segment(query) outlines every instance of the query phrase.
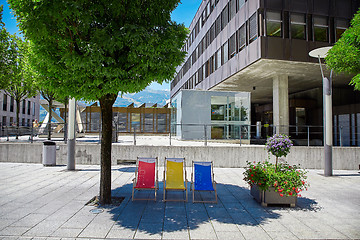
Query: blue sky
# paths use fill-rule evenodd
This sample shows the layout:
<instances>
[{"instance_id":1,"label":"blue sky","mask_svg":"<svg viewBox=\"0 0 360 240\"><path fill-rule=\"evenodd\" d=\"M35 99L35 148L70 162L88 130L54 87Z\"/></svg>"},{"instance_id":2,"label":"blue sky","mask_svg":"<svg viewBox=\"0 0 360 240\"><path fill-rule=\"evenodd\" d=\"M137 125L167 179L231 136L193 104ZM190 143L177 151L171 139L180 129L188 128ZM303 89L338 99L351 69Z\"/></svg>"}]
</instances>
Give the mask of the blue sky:
<instances>
[{"instance_id":1,"label":"blue sky","mask_svg":"<svg viewBox=\"0 0 360 240\"><path fill-rule=\"evenodd\" d=\"M188 28L202 0L182 0L178 7L174 11L172 14L172 20L173 20L179 23L183 23ZM7 30L12 34L16 33L19 34L19 33L15 17L12 14L7 2L5 0L1 0L0 4L4 4L3 19L4 23ZM157 90L169 90L169 83L165 83L161 85L157 83L150 84L150 88Z\"/></svg>"}]
</instances>

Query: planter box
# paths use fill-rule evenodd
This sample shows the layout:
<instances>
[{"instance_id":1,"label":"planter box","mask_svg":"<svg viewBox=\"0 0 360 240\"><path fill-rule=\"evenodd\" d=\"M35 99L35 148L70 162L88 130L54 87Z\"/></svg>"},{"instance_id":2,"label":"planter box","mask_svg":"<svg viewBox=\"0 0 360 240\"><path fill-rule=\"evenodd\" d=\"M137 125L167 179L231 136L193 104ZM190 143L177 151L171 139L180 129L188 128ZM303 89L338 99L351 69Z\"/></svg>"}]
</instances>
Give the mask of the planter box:
<instances>
[{"instance_id":1,"label":"planter box","mask_svg":"<svg viewBox=\"0 0 360 240\"><path fill-rule=\"evenodd\" d=\"M253 197L259 202L260 202L262 206L268 206L268 204L273 204L284 205L288 204L291 207L295 207L297 202L297 197L296 195L292 196L285 196L281 197L278 192L276 192L274 188L270 188L266 191L259 189L257 185L251 185L251 189L250 192Z\"/></svg>"}]
</instances>

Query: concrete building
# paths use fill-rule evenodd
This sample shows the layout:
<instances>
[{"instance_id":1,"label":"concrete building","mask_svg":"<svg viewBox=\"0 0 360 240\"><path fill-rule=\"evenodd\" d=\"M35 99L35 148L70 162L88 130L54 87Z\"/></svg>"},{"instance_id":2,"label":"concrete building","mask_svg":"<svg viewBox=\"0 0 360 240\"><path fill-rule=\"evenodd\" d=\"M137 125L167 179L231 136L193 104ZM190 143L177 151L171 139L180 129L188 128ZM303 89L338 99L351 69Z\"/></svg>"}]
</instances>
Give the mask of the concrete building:
<instances>
[{"instance_id":1,"label":"concrete building","mask_svg":"<svg viewBox=\"0 0 360 240\"><path fill-rule=\"evenodd\" d=\"M322 132L323 119L322 114L322 80L319 65L316 59L312 59L308 54L311 50L326 46L332 46L349 26L351 19L359 7L359 0L221 0L203 0L189 28L190 33L184 48L188 53L184 63L177 68L178 73L171 83L171 95L172 99L181 89L197 89L215 91L245 91L251 93L251 125L258 123L276 126L279 132L290 134L292 138L305 139L310 136L313 143L321 145L323 137ZM335 75L333 79L333 107L334 145L342 145L360 146L360 93L355 91L348 84L352 76L340 75ZM324 72L329 77L330 70Z\"/></svg>"},{"instance_id":2,"label":"concrete building","mask_svg":"<svg viewBox=\"0 0 360 240\"><path fill-rule=\"evenodd\" d=\"M39 121L39 115L40 107L39 102L40 96L38 95L24 100L20 103L19 120L20 120L19 125L22 126L31 126L35 119ZM16 123L16 103L13 97L11 97L5 94L4 91L0 90L0 123L4 126L10 126Z\"/></svg>"}]
</instances>

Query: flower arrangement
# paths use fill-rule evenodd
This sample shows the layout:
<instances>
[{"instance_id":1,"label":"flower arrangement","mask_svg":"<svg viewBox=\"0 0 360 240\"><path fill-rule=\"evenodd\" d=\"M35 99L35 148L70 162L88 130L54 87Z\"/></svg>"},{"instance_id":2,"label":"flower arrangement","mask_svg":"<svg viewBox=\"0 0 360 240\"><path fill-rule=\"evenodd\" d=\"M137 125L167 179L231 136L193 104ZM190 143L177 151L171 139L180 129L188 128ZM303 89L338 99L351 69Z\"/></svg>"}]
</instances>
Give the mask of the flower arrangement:
<instances>
[{"instance_id":1,"label":"flower arrangement","mask_svg":"<svg viewBox=\"0 0 360 240\"><path fill-rule=\"evenodd\" d=\"M293 144L292 142L287 135L280 134L276 134L273 136L268 138L265 145L268 152L273 154L276 158L275 171L277 170L278 160L279 157L285 157L290 151L291 146L293 146Z\"/></svg>"},{"instance_id":2,"label":"flower arrangement","mask_svg":"<svg viewBox=\"0 0 360 240\"><path fill-rule=\"evenodd\" d=\"M251 185L257 185L260 189L265 191L272 187L281 196L301 196L300 191L307 190L308 184L306 181L307 176L306 175L307 171L301 169L300 166L294 165L292 166L287 163L278 163L278 157L286 156L290 151L291 146L293 146L292 142L287 135L277 134L268 138L266 144L266 150L276 156L276 163L275 165L267 161L263 162L247 162L247 166L244 175L244 180Z\"/></svg>"},{"instance_id":3,"label":"flower arrangement","mask_svg":"<svg viewBox=\"0 0 360 240\"><path fill-rule=\"evenodd\" d=\"M280 196L301 196L300 191L307 190L308 184L306 181L307 176L306 175L307 171L300 169L300 167L296 165L291 166L286 163L279 163L277 167L273 164L266 161L264 162L247 162L247 167L244 174L244 180L251 185L257 185L260 189L265 191L270 188L274 188L276 192L278 192Z\"/></svg>"}]
</instances>

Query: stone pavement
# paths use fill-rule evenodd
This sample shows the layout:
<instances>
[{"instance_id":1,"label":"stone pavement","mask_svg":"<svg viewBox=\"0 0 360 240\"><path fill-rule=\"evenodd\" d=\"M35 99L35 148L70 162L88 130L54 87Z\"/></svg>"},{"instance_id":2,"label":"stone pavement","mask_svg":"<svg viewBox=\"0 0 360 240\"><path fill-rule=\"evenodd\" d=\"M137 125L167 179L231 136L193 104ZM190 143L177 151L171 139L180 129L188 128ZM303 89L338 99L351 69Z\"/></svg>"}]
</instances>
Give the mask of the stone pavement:
<instances>
[{"instance_id":1,"label":"stone pavement","mask_svg":"<svg viewBox=\"0 0 360 240\"><path fill-rule=\"evenodd\" d=\"M162 182L157 201L131 201L131 185L135 167L131 165L113 166L112 177L113 196L124 196L125 200L117 207L101 208L104 212L96 214L89 212L96 207L84 205L99 192L99 166L91 166L77 165L78 171L68 172L65 166L45 167L39 164L26 164L0 163L0 239L102 239L106 238L127 239L360 239L360 174L356 171L334 171L336 176L327 178L319 174L323 170L310 170L309 175L310 188L298 201L297 208L261 207L249 194L249 188L243 180L243 168L214 168L217 183L219 203L217 204L162 202ZM158 175L162 181L162 167ZM191 172L189 168L188 172L189 180Z\"/></svg>"}]
</instances>

